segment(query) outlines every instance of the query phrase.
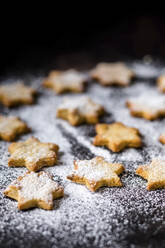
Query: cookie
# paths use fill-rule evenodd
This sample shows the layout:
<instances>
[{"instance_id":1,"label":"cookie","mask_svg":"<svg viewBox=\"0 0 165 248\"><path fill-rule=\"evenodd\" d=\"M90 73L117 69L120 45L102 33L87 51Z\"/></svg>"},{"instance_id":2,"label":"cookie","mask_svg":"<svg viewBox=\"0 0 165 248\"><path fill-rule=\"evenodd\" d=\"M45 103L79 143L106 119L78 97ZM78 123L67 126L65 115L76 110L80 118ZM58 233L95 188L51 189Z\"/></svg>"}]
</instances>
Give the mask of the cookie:
<instances>
[{"instance_id":1,"label":"cookie","mask_svg":"<svg viewBox=\"0 0 165 248\"><path fill-rule=\"evenodd\" d=\"M142 146L142 141L138 129L130 127L128 127L123 124L119 122L115 122L117 123L109 124L97 124L96 127L96 132L97 134L94 139L93 144L96 146L106 146L106 147L114 152L119 152L123 150L124 148L129 147L137 148Z\"/></svg>"},{"instance_id":2,"label":"cookie","mask_svg":"<svg viewBox=\"0 0 165 248\"><path fill-rule=\"evenodd\" d=\"M9 117L2 115L0 115L0 139L7 141L12 141L19 135L26 133L30 131L30 128L26 125L27 124L19 119L20 118L9 116Z\"/></svg>"},{"instance_id":3,"label":"cookie","mask_svg":"<svg viewBox=\"0 0 165 248\"><path fill-rule=\"evenodd\" d=\"M18 209L22 210L37 207L44 209L49 210L53 209L53 200L63 196L64 195L64 191L62 187L58 185L55 181L52 180L52 176L49 174L43 171L42 171L38 173L32 172L28 172L23 176L18 177L14 182L10 184L4 192L5 195L9 197L18 201Z\"/></svg>"},{"instance_id":4,"label":"cookie","mask_svg":"<svg viewBox=\"0 0 165 248\"><path fill-rule=\"evenodd\" d=\"M165 93L165 75L160 75L162 76L158 77L157 82L158 89L163 93Z\"/></svg>"},{"instance_id":5,"label":"cookie","mask_svg":"<svg viewBox=\"0 0 165 248\"><path fill-rule=\"evenodd\" d=\"M78 93L83 91L84 89L84 84L87 78L86 77L84 74L77 71L73 69L69 69L71 70L63 71L57 71L55 70L50 72L49 76L44 80L43 85L45 87L50 88L58 94L60 94L66 92L71 92Z\"/></svg>"},{"instance_id":6,"label":"cookie","mask_svg":"<svg viewBox=\"0 0 165 248\"><path fill-rule=\"evenodd\" d=\"M165 134L164 133L160 135L159 140L162 144L165 144Z\"/></svg>"},{"instance_id":7,"label":"cookie","mask_svg":"<svg viewBox=\"0 0 165 248\"><path fill-rule=\"evenodd\" d=\"M148 190L152 190L160 188L164 188L165 186L165 160L155 159L153 159L151 163L146 165L139 166L136 171L136 174L140 176L148 181L147 184L147 188Z\"/></svg>"},{"instance_id":8,"label":"cookie","mask_svg":"<svg viewBox=\"0 0 165 248\"><path fill-rule=\"evenodd\" d=\"M78 160L74 162L74 170L72 174L66 177L70 180L77 183L84 184L85 184L88 189L93 192L97 190L99 188L103 186L114 187L114 186L121 187L122 183L119 177L117 176L120 174L124 171L124 168L122 164L110 163L105 161L103 157L96 157L90 160Z\"/></svg>"},{"instance_id":9,"label":"cookie","mask_svg":"<svg viewBox=\"0 0 165 248\"><path fill-rule=\"evenodd\" d=\"M92 70L90 74L92 78L98 80L100 83L101 84L105 86L108 85L112 85L127 86L129 85L131 80L134 76L134 72L127 67L124 63L119 62L117 63L100 63Z\"/></svg>"},{"instance_id":10,"label":"cookie","mask_svg":"<svg viewBox=\"0 0 165 248\"><path fill-rule=\"evenodd\" d=\"M100 104L96 103L89 98L90 97L83 96L79 97L69 98L64 99L63 103L58 107L57 112L57 117L68 121L71 125L76 126L81 124L84 123L94 124L98 122L99 121L99 117L104 114L104 109Z\"/></svg>"},{"instance_id":11,"label":"cookie","mask_svg":"<svg viewBox=\"0 0 165 248\"><path fill-rule=\"evenodd\" d=\"M26 86L21 82L17 82L12 84L7 84L0 86L0 102L5 105L5 106L10 107L23 104L32 104L34 101L34 95L36 94L36 90L33 89L33 88Z\"/></svg>"},{"instance_id":12,"label":"cookie","mask_svg":"<svg viewBox=\"0 0 165 248\"><path fill-rule=\"evenodd\" d=\"M40 142L37 138L32 137L23 142L15 142L10 145L8 149L11 156L9 159L8 164L11 167L15 166L17 167L24 166L30 171L36 171L40 169L45 166L53 166L57 161L57 153L59 148L56 144L50 143L44 143Z\"/></svg>"},{"instance_id":13,"label":"cookie","mask_svg":"<svg viewBox=\"0 0 165 248\"><path fill-rule=\"evenodd\" d=\"M144 96L128 100L126 103L126 105L130 110L131 115L136 117L140 117L152 121L150 120L154 120L160 117L164 117L165 115L165 98L163 98L159 96L153 96L147 95L149 96Z\"/></svg>"}]
</instances>

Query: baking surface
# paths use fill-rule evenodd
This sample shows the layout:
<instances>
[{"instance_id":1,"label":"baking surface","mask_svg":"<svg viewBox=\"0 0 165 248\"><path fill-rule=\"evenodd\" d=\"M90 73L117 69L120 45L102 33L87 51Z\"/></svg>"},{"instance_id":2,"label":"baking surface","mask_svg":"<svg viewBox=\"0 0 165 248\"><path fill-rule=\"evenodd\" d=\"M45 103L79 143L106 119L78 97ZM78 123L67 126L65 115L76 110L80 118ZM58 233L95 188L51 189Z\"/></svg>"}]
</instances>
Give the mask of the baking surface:
<instances>
[{"instance_id":1,"label":"baking surface","mask_svg":"<svg viewBox=\"0 0 165 248\"><path fill-rule=\"evenodd\" d=\"M64 187L65 197L54 201L54 211L48 211L37 208L25 211L19 211L17 208L17 202L8 198L4 197L3 192L7 185L26 171L26 168L8 168L7 163L9 155L7 149L9 143L0 140L0 239L1 247L64 247L95 247L99 248L114 247L164 247L165 240L164 236L165 228L165 189L148 192L146 189L146 181L135 175L135 170L139 164L144 164L151 161L153 157L164 157L165 153L165 147L157 141L160 133L165 132L165 119L161 119L151 122L142 119L131 117L128 110L125 106L125 101L132 97L145 94L148 101L152 101L152 93L165 98L165 95L158 93L156 86L155 79L163 70L162 64L148 64L138 61L129 63L134 70L137 76L130 86L126 88L112 87L104 87L93 81L89 81L85 93L79 95L88 95L94 100L104 106L108 113L101 118L101 122L110 123L116 121L120 121L127 125L138 128L143 136L144 145L142 149L127 149L119 153L114 153L102 147L96 147L91 144L95 133L94 125L83 125L79 127L72 127L66 122L55 117L57 107L61 102L64 97L69 96L73 97L78 95L68 94L57 96L52 91L41 88L42 77L36 77L30 76L24 78L26 83L31 85L39 91L39 95L35 104L31 106L22 106L10 109L0 106L1 113L15 115L26 121L33 131L32 134L28 134L19 138L19 140L24 140L32 135L44 142L52 142L56 143L60 146L59 161L59 165L42 169L52 173L54 177ZM107 161L114 162L123 162L126 172L120 177L125 187L121 188L110 188L104 187L100 189L95 193L91 193L85 186L73 183L65 178L72 171L74 159L90 159L97 155L104 156ZM11 78L3 82L12 82Z\"/></svg>"}]
</instances>

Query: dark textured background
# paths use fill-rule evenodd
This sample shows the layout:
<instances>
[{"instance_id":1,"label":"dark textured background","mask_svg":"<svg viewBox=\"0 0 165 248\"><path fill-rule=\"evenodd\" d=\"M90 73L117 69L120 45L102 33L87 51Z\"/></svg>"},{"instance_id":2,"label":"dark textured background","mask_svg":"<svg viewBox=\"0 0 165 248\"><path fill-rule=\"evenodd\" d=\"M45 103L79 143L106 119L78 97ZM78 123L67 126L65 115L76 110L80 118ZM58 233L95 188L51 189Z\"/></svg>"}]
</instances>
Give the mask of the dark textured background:
<instances>
[{"instance_id":1,"label":"dark textured background","mask_svg":"<svg viewBox=\"0 0 165 248\"><path fill-rule=\"evenodd\" d=\"M68 63L74 66L89 67L101 60L110 61L130 58L135 59L140 59L147 54L160 58L165 58L165 34L164 30L165 24L165 18L163 9L141 8L141 6L136 6L133 8L111 5L110 7L95 4L92 9L85 5L75 10L74 8L71 10L58 7L47 6L48 10L45 8L45 13L33 10L34 13L22 11L14 12L10 19L9 25L3 18L0 25L1 29L0 50L1 57L0 62L0 75L5 75L13 72L22 73L26 71L37 73L41 71L47 72L51 68L57 66L60 68L68 67Z\"/></svg>"}]
</instances>

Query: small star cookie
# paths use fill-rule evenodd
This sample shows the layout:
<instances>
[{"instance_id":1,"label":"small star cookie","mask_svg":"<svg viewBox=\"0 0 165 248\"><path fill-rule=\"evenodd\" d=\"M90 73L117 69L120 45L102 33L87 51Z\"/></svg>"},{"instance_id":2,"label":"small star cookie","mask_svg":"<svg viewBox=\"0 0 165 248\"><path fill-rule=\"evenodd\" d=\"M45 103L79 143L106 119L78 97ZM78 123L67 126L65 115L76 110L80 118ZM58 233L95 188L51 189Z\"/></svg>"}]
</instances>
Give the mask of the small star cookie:
<instances>
[{"instance_id":1,"label":"small star cookie","mask_svg":"<svg viewBox=\"0 0 165 248\"><path fill-rule=\"evenodd\" d=\"M148 120L154 120L160 117L164 117L165 115L165 98L164 98L157 96L142 96L128 101L127 100L126 105L130 110L131 115L137 117L141 117Z\"/></svg>"},{"instance_id":2,"label":"small star cookie","mask_svg":"<svg viewBox=\"0 0 165 248\"><path fill-rule=\"evenodd\" d=\"M18 201L18 209L22 210L31 208L36 207L38 207L44 209L49 210L53 209L53 200L63 196L64 195L64 191L62 187L58 185L55 181L52 180L52 176L51 176L47 173L43 171L42 171L38 173L32 172L28 172L23 176L18 177L14 182L10 184L4 192L5 195L9 197Z\"/></svg>"},{"instance_id":3,"label":"small star cookie","mask_svg":"<svg viewBox=\"0 0 165 248\"><path fill-rule=\"evenodd\" d=\"M36 171L40 169L45 166L53 166L57 161L57 153L59 148L56 144L50 143L44 143L40 142L37 138L32 137L23 142L15 142L10 145L8 149L11 155L9 159L8 164L10 167L15 166L17 167L24 166L30 171Z\"/></svg>"},{"instance_id":4,"label":"small star cookie","mask_svg":"<svg viewBox=\"0 0 165 248\"><path fill-rule=\"evenodd\" d=\"M15 82L17 83L9 84L8 84L0 86L0 102L5 105L5 106L10 107L22 104L32 104L34 101L34 96L36 93L36 91L34 89L24 85L24 84L20 82Z\"/></svg>"},{"instance_id":5,"label":"small star cookie","mask_svg":"<svg viewBox=\"0 0 165 248\"><path fill-rule=\"evenodd\" d=\"M77 71L73 69L69 69L71 70L63 71L59 71L53 70L55 71L50 72L49 76L47 77L43 83L43 86L50 88L56 92L58 94L59 94L70 91L75 93L82 92L84 89L84 84L87 78L86 77L84 74Z\"/></svg>"},{"instance_id":6,"label":"small star cookie","mask_svg":"<svg viewBox=\"0 0 165 248\"><path fill-rule=\"evenodd\" d=\"M164 133L160 135L159 140L162 144L165 144L165 133Z\"/></svg>"},{"instance_id":7,"label":"small star cookie","mask_svg":"<svg viewBox=\"0 0 165 248\"><path fill-rule=\"evenodd\" d=\"M128 86L130 82L130 81L134 76L134 72L127 67L124 63L119 62L117 63L99 63L96 67L96 68L91 71L91 77L97 80L103 85L111 85Z\"/></svg>"},{"instance_id":8,"label":"small star cookie","mask_svg":"<svg viewBox=\"0 0 165 248\"><path fill-rule=\"evenodd\" d=\"M16 117L10 117L12 116L7 117L2 115L0 115L0 139L7 141L13 141L16 137L17 136L26 133L31 130L30 129L26 124L18 118Z\"/></svg>"},{"instance_id":9,"label":"small star cookie","mask_svg":"<svg viewBox=\"0 0 165 248\"><path fill-rule=\"evenodd\" d=\"M122 184L119 177L117 176L120 174L124 171L124 168L122 164L114 164L106 162L103 157L96 157L90 160L80 160L74 161L74 170L72 175L67 176L67 178L74 182L82 184L85 184L88 189L93 192L97 190L99 188L103 186L107 186L110 187L117 186L121 188Z\"/></svg>"},{"instance_id":10,"label":"small star cookie","mask_svg":"<svg viewBox=\"0 0 165 248\"><path fill-rule=\"evenodd\" d=\"M163 93L165 93L165 75L160 75L162 76L158 77L157 81L158 89Z\"/></svg>"},{"instance_id":11,"label":"small star cookie","mask_svg":"<svg viewBox=\"0 0 165 248\"><path fill-rule=\"evenodd\" d=\"M150 190L152 190L160 188L164 188L165 186L165 160L155 159L153 159L151 163L147 165L143 165L138 167L136 171L136 174L142 177L148 181L147 185L147 189Z\"/></svg>"},{"instance_id":12,"label":"small star cookie","mask_svg":"<svg viewBox=\"0 0 165 248\"><path fill-rule=\"evenodd\" d=\"M63 103L58 107L57 113L57 117L61 118L68 121L70 124L75 126L84 123L94 124L98 122L99 118L104 112L104 108L99 104L92 101L89 97L83 96L79 97L69 98L64 99Z\"/></svg>"},{"instance_id":13,"label":"small star cookie","mask_svg":"<svg viewBox=\"0 0 165 248\"><path fill-rule=\"evenodd\" d=\"M117 123L109 124L97 124L96 127L96 132L97 134L94 139L93 144L96 146L105 146L114 152L119 152L125 148L128 147L132 147L137 148L142 146L142 143L138 129L130 127L128 127L123 124L119 122L115 122Z\"/></svg>"}]
</instances>

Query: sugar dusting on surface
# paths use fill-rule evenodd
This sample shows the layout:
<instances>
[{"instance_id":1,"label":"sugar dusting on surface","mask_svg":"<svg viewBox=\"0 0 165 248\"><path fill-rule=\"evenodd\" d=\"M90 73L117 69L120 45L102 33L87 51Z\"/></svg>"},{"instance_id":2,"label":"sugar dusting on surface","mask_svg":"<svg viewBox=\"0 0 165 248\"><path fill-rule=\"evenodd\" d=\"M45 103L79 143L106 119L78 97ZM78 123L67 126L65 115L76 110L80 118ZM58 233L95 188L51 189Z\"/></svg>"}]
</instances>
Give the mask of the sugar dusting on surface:
<instances>
[{"instance_id":1,"label":"sugar dusting on surface","mask_svg":"<svg viewBox=\"0 0 165 248\"><path fill-rule=\"evenodd\" d=\"M125 106L125 102L128 98L140 95L150 90L157 91L155 81L147 79L157 76L163 68L153 64L150 67L150 73L148 73L148 65L135 61L132 65L138 78L127 88L107 87L103 87L96 83L90 83L85 94L95 101L103 105L107 111L107 115L100 121L109 123L116 121L121 121L126 125L138 128L142 136L144 147L139 149L127 149L120 153L113 153L102 147L93 147L92 141L95 134L93 126L85 125L78 127L73 127L63 120L55 119L56 109L66 95L58 96L48 90L44 90L40 87L42 78L31 78L31 83L34 87L39 89L40 94L35 105L16 108L9 110L6 108L2 108L4 113L10 113L17 116L26 121L33 131L33 135L45 142L52 142L57 143L60 147L59 166L42 169L53 174L54 178L64 187L65 193L64 198L54 201L54 211L47 211L40 209L35 209L22 212L17 210L17 202L4 197L2 193L6 186L19 176L25 173L26 168L9 168L7 165L8 154L7 149L8 143L0 141L0 185L1 189L0 200L1 211L0 212L0 240L4 247L91 247L97 247L101 248L112 247L164 247L165 215L165 190L160 190L147 192L146 187L146 181L135 175L135 170L139 164L145 164L151 161L154 157L164 158L165 154L165 147L158 140L159 135L165 131L165 119L157 120L150 122L143 119L131 117L128 110ZM102 156L109 162L123 163L126 171L121 177L124 187L122 188L109 188L105 187L100 189L95 193L91 193L85 186L73 183L65 178L72 170L73 160L78 158L82 152L84 159L97 155ZM19 139L24 140L28 138L31 134L26 134Z\"/></svg>"}]
</instances>

